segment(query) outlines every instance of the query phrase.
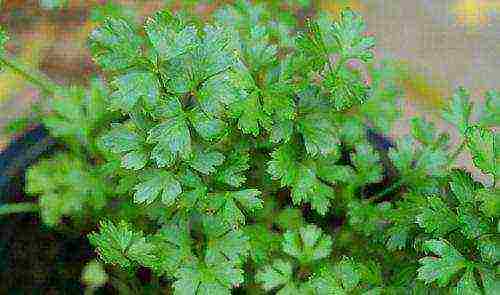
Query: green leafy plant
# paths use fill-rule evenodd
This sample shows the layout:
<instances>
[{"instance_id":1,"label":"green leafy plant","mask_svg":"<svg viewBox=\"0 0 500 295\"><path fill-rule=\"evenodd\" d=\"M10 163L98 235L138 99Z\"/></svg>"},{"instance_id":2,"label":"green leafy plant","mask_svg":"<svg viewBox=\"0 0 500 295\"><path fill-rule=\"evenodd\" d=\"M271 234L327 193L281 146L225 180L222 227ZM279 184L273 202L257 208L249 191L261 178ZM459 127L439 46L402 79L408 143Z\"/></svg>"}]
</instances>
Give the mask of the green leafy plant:
<instances>
[{"instance_id":1,"label":"green leafy plant","mask_svg":"<svg viewBox=\"0 0 500 295\"><path fill-rule=\"evenodd\" d=\"M88 87L55 85L17 66L0 51L1 63L34 81L49 95L51 109L41 120L64 145L61 152L36 164L28 170L26 191L38 199L38 205L11 204L0 209L3 213L39 210L44 223L62 229L61 219L69 216L73 230L93 231L88 236L98 255L85 269L82 278L92 291L109 281L121 293L226 294L241 292L247 294L445 294L498 294L500 290L499 270L500 250L500 210L498 133L498 92L489 91L479 120L472 121L473 106L466 89L458 88L442 116L457 128L463 142L455 149L446 133L438 133L434 125L420 118L411 119L411 131L387 151L371 139L368 129L385 135L398 115L396 73L390 63L373 63L374 38L366 33L366 26L361 16L350 10L343 11L336 21L326 14L307 21L304 27L271 15L264 6L238 1L235 5L218 9L210 21L204 22L163 10L146 19L142 28L119 14L105 13L104 21L89 37L88 46L105 79L95 79ZM491 181L480 184L466 170L452 168L457 155L468 150L476 167ZM152 279L140 281L135 274L138 269L150 269ZM0 34L0 46L7 39Z\"/></svg>"}]
</instances>

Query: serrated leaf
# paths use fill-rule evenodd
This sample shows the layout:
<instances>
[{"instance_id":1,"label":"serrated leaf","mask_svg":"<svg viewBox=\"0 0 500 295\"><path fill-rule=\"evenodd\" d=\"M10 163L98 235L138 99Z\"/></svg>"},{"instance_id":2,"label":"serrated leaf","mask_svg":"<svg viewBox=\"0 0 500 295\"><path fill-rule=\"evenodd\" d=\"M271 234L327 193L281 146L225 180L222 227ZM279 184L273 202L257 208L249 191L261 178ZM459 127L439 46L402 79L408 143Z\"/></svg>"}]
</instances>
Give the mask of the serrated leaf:
<instances>
[{"instance_id":1,"label":"serrated leaf","mask_svg":"<svg viewBox=\"0 0 500 295\"><path fill-rule=\"evenodd\" d=\"M491 237L485 236L487 237L483 237L479 238L478 245L478 249L480 250L481 258L486 262L492 265L493 265L500 261L500 239L497 237Z\"/></svg>"},{"instance_id":2,"label":"serrated leaf","mask_svg":"<svg viewBox=\"0 0 500 295\"><path fill-rule=\"evenodd\" d=\"M263 111L263 107L259 101L259 92L254 91L245 98L231 105L231 112L233 117L238 118L238 128L245 134L252 134L253 136L257 136L261 133L261 128L266 130L270 130L272 125L272 121L270 117Z\"/></svg>"},{"instance_id":3,"label":"serrated leaf","mask_svg":"<svg viewBox=\"0 0 500 295\"><path fill-rule=\"evenodd\" d=\"M159 171L149 176L148 180L145 181L138 184L134 187L135 192L134 197L134 201L137 203L143 203L150 204L156 200L161 195L161 200L165 205L169 206L173 204L181 193L182 189L181 185L174 175L167 171Z\"/></svg>"},{"instance_id":4,"label":"serrated leaf","mask_svg":"<svg viewBox=\"0 0 500 295\"><path fill-rule=\"evenodd\" d=\"M327 265L321 268L318 274L317 274L311 278L311 284L315 291L315 294L322 295L330 294L339 295L347 294L352 291L357 286L361 279L361 275L354 262L349 259L345 258L334 266Z\"/></svg>"},{"instance_id":5,"label":"serrated leaf","mask_svg":"<svg viewBox=\"0 0 500 295\"><path fill-rule=\"evenodd\" d=\"M293 282L293 267L291 263L280 259L276 259L272 265L267 265L262 269L258 271L255 277L256 282L260 283L265 291L270 291L286 285Z\"/></svg>"},{"instance_id":6,"label":"serrated leaf","mask_svg":"<svg viewBox=\"0 0 500 295\"><path fill-rule=\"evenodd\" d=\"M467 260L452 246L448 243L442 240L429 240L424 243L425 249L437 255L439 257L425 257L419 260L422 265L418 270L418 279L422 280L427 283L437 281L438 285L442 287L446 286L455 274L467 266Z\"/></svg>"},{"instance_id":7,"label":"serrated leaf","mask_svg":"<svg viewBox=\"0 0 500 295\"><path fill-rule=\"evenodd\" d=\"M443 118L449 122L457 127L463 137L464 136L469 126L469 122L472 109L472 104L470 101L470 95L465 88L459 87L452 96L451 100L448 105L443 112Z\"/></svg>"},{"instance_id":8,"label":"serrated leaf","mask_svg":"<svg viewBox=\"0 0 500 295\"><path fill-rule=\"evenodd\" d=\"M217 179L218 181L235 187L239 187L246 181L246 177L245 173L250 167L248 163L250 159L249 154L247 150L238 150L238 149L233 152L227 156L226 160L220 168L217 174Z\"/></svg>"},{"instance_id":9,"label":"serrated leaf","mask_svg":"<svg viewBox=\"0 0 500 295\"><path fill-rule=\"evenodd\" d=\"M118 265L124 268L129 268L137 263L143 265L149 265L155 258L152 253L153 249L153 246L147 242L142 232L143 231L134 231L129 224L123 221L115 225L110 221L101 221L99 232L91 233L88 237L91 244L96 247L100 258L107 264Z\"/></svg>"},{"instance_id":10,"label":"serrated leaf","mask_svg":"<svg viewBox=\"0 0 500 295\"><path fill-rule=\"evenodd\" d=\"M151 107L155 106L159 98L160 92L160 87L158 79L153 73L145 72L129 72L114 79L111 84L115 89L110 98L113 107L119 109L126 111L130 111L142 100L146 105Z\"/></svg>"},{"instance_id":11,"label":"serrated leaf","mask_svg":"<svg viewBox=\"0 0 500 295\"><path fill-rule=\"evenodd\" d=\"M364 62L370 62L373 58L373 54L372 50L375 45L375 37L363 35L366 29L366 24L360 15L349 9L345 9L341 14L340 21L333 24L332 31L336 42L339 49L340 47L340 54L345 58L353 58L358 59Z\"/></svg>"},{"instance_id":12,"label":"serrated leaf","mask_svg":"<svg viewBox=\"0 0 500 295\"><path fill-rule=\"evenodd\" d=\"M491 174L496 177L500 174L500 148L496 147L497 143L495 141L495 134L490 130L477 126L473 126L467 129L466 134L467 146L471 152L474 164L477 168L481 169L481 171L487 174Z\"/></svg>"},{"instance_id":13,"label":"serrated leaf","mask_svg":"<svg viewBox=\"0 0 500 295\"><path fill-rule=\"evenodd\" d=\"M141 48L143 41L132 26L123 19L113 18L107 18L102 25L91 33L89 41L90 50L95 61L103 68L110 71L118 71L126 69L136 65L141 56Z\"/></svg>"},{"instance_id":14,"label":"serrated leaf","mask_svg":"<svg viewBox=\"0 0 500 295\"><path fill-rule=\"evenodd\" d=\"M320 259L328 257L331 251L333 242L330 236L322 233L322 230L314 225L309 225L302 227L298 231L287 231L284 235L284 239L282 243L283 251L288 254L298 259L301 264L308 264Z\"/></svg>"},{"instance_id":15,"label":"serrated leaf","mask_svg":"<svg viewBox=\"0 0 500 295\"><path fill-rule=\"evenodd\" d=\"M363 144L356 146L356 153L351 155L352 162L355 168L356 172L356 184L361 185L380 182L383 177L383 170L378 153L370 146L366 144Z\"/></svg>"},{"instance_id":16,"label":"serrated leaf","mask_svg":"<svg viewBox=\"0 0 500 295\"><path fill-rule=\"evenodd\" d=\"M210 116L200 110L195 108L191 113L190 111L189 119L191 123L196 131L204 140L209 141L216 141L222 138L227 134L228 130L228 126L225 122L220 119Z\"/></svg>"},{"instance_id":17,"label":"serrated leaf","mask_svg":"<svg viewBox=\"0 0 500 295\"><path fill-rule=\"evenodd\" d=\"M195 169L199 172L207 175L215 172L216 168L215 167L219 166L223 163L225 158L223 154L216 151L212 151L207 150L201 151L194 152L191 158L188 162L191 168Z\"/></svg>"},{"instance_id":18,"label":"serrated leaf","mask_svg":"<svg viewBox=\"0 0 500 295\"><path fill-rule=\"evenodd\" d=\"M248 225L243 228L245 235L249 238L250 248L250 257L255 264L258 265L269 262L269 260L281 251L281 236L277 233L270 230L263 224L251 224L253 225Z\"/></svg>"},{"instance_id":19,"label":"serrated leaf","mask_svg":"<svg viewBox=\"0 0 500 295\"><path fill-rule=\"evenodd\" d=\"M191 152L191 137L187 121L182 113L178 115L168 118L161 123L152 128L148 133L147 142L156 143L168 149L174 155L180 154L182 156L188 156Z\"/></svg>"},{"instance_id":20,"label":"serrated leaf","mask_svg":"<svg viewBox=\"0 0 500 295\"><path fill-rule=\"evenodd\" d=\"M482 126L489 127L495 127L500 126L500 91L491 90L486 93L485 97L485 101L484 108L480 117L480 121Z\"/></svg>"},{"instance_id":21,"label":"serrated leaf","mask_svg":"<svg viewBox=\"0 0 500 295\"><path fill-rule=\"evenodd\" d=\"M416 216L415 220L420 227L424 228L427 233L433 233L439 236L443 236L457 228L458 224L457 217L443 201L442 199L436 196L432 196L427 198L427 206L423 208L420 214Z\"/></svg>"},{"instance_id":22,"label":"serrated leaf","mask_svg":"<svg viewBox=\"0 0 500 295\"><path fill-rule=\"evenodd\" d=\"M332 121L320 114L313 115L310 115L302 119L298 123L298 130L303 136L307 153L314 157L318 155L327 155L334 152L339 148L340 142L338 136L336 127L333 125Z\"/></svg>"},{"instance_id":23,"label":"serrated leaf","mask_svg":"<svg viewBox=\"0 0 500 295\"><path fill-rule=\"evenodd\" d=\"M205 262L208 264L216 264L225 261L231 264L238 264L244 262L249 253L250 245L248 239L241 230L236 230L225 224L219 219L208 217L203 220L203 230L207 238L207 246L205 254Z\"/></svg>"},{"instance_id":24,"label":"serrated leaf","mask_svg":"<svg viewBox=\"0 0 500 295\"><path fill-rule=\"evenodd\" d=\"M489 225L487 220L485 220L476 214L476 212L471 208L466 208L462 207L457 209L458 219L458 223L461 231L466 237L470 239L474 239L489 232Z\"/></svg>"},{"instance_id":25,"label":"serrated leaf","mask_svg":"<svg viewBox=\"0 0 500 295\"><path fill-rule=\"evenodd\" d=\"M342 67L335 73L330 73L324 82L325 86L330 93L329 98L333 103L334 108L338 111L343 111L349 109L355 105L359 105L365 103L369 97L369 87L365 82L360 71L358 70Z\"/></svg>"},{"instance_id":26,"label":"serrated leaf","mask_svg":"<svg viewBox=\"0 0 500 295\"><path fill-rule=\"evenodd\" d=\"M183 26L180 21L173 16L167 11L164 10L156 13L154 16L146 20L145 29L147 35L160 59L165 60L169 60L184 54L193 49L193 47L198 46L197 31L195 27L191 26Z\"/></svg>"},{"instance_id":27,"label":"serrated leaf","mask_svg":"<svg viewBox=\"0 0 500 295\"><path fill-rule=\"evenodd\" d=\"M454 290L454 294L459 295L463 294L472 295L478 295L482 294L477 284L472 271L468 270L462 277L458 283Z\"/></svg>"},{"instance_id":28,"label":"serrated leaf","mask_svg":"<svg viewBox=\"0 0 500 295\"><path fill-rule=\"evenodd\" d=\"M244 279L242 270L235 267L229 263L222 262L215 264L207 264L200 262L196 263L184 265L174 274L177 279L173 284L174 295L209 295L214 294L227 295L231 295L231 289L236 287L243 283Z\"/></svg>"},{"instance_id":29,"label":"serrated leaf","mask_svg":"<svg viewBox=\"0 0 500 295\"><path fill-rule=\"evenodd\" d=\"M101 138L103 146L109 149L114 153L122 154L121 162L123 167L127 169L139 170L143 168L146 164L149 156L145 149L145 139L135 132L122 125L118 125Z\"/></svg>"},{"instance_id":30,"label":"serrated leaf","mask_svg":"<svg viewBox=\"0 0 500 295\"><path fill-rule=\"evenodd\" d=\"M171 276L182 266L187 264L194 263L195 259L191 249L192 240L186 223L174 223L173 222L162 227L158 233L151 237L149 241L154 247L153 253L157 259L155 259L150 267L159 274L163 274Z\"/></svg>"},{"instance_id":31,"label":"serrated leaf","mask_svg":"<svg viewBox=\"0 0 500 295\"><path fill-rule=\"evenodd\" d=\"M247 190L235 191L230 191L210 194L207 205L207 210L212 211L222 218L223 221L231 225L236 227L245 223L245 215L241 208L248 213L262 208L263 201L258 197L262 193L255 189L245 189Z\"/></svg>"}]
</instances>

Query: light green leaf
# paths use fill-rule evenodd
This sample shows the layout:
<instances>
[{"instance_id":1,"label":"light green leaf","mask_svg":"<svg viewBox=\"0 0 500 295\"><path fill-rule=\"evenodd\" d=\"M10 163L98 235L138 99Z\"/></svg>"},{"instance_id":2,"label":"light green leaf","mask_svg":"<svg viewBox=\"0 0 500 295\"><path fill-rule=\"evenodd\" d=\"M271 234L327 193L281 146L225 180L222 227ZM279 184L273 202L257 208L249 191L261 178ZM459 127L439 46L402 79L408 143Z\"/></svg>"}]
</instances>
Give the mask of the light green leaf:
<instances>
[{"instance_id":1,"label":"light green leaf","mask_svg":"<svg viewBox=\"0 0 500 295\"><path fill-rule=\"evenodd\" d=\"M96 247L100 258L107 264L118 265L124 268L130 268L136 263L143 265L150 265L155 258L152 253L153 249L153 246L147 242L142 231L134 231L129 224L123 221L115 225L110 221L101 221L99 232L93 232L88 237L91 244Z\"/></svg>"},{"instance_id":2,"label":"light green leaf","mask_svg":"<svg viewBox=\"0 0 500 295\"><path fill-rule=\"evenodd\" d=\"M170 153L175 154L173 155L179 154L182 156L188 156L191 152L191 137L187 122L183 115L169 118L149 130L147 141L151 143L156 143L168 149Z\"/></svg>"},{"instance_id":3,"label":"light green leaf","mask_svg":"<svg viewBox=\"0 0 500 295\"><path fill-rule=\"evenodd\" d=\"M262 288L266 291L270 291L286 285L293 282L293 268L291 263L280 259L276 259L272 265L268 265L263 268L257 272L255 278L258 283L262 284Z\"/></svg>"},{"instance_id":4,"label":"light green leaf","mask_svg":"<svg viewBox=\"0 0 500 295\"><path fill-rule=\"evenodd\" d=\"M223 154L216 151L212 151L207 150L203 151L198 151L194 152L189 162L190 167L202 173L207 175L215 172L216 168L215 167L219 166L223 163L225 158Z\"/></svg>"},{"instance_id":5,"label":"light green leaf","mask_svg":"<svg viewBox=\"0 0 500 295\"><path fill-rule=\"evenodd\" d=\"M497 143L495 141L495 134L490 130L476 126L472 126L467 129L466 134L467 145L472 155L474 165L486 174L491 174L496 177L500 174L500 148L496 147Z\"/></svg>"},{"instance_id":6,"label":"light green leaf","mask_svg":"<svg viewBox=\"0 0 500 295\"><path fill-rule=\"evenodd\" d=\"M426 283L437 281L438 285L442 287L446 286L454 275L461 270L466 267L468 263L466 259L454 248L449 243L442 240L429 240L424 243L425 249L437 255L439 257L425 257L419 260L422 265L418 270L418 279L422 280Z\"/></svg>"},{"instance_id":7,"label":"light green leaf","mask_svg":"<svg viewBox=\"0 0 500 295\"><path fill-rule=\"evenodd\" d=\"M334 152L339 148L340 142L337 133L337 128L333 125L332 121L320 114L313 114L305 117L298 122L298 131L303 135L307 153L314 157L318 155L327 155Z\"/></svg>"},{"instance_id":8,"label":"light green leaf","mask_svg":"<svg viewBox=\"0 0 500 295\"><path fill-rule=\"evenodd\" d=\"M116 18L107 18L103 24L91 33L89 41L90 50L95 61L106 70L113 71L118 71L127 69L136 65L141 57L141 48L143 41L132 26L124 20Z\"/></svg>"},{"instance_id":9,"label":"light green leaf","mask_svg":"<svg viewBox=\"0 0 500 295\"><path fill-rule=\"evenodd\" d=\"M177 197L181 194L182 190L181 185L174 175L167 171L159 171L149 176L148 180L138 184L134 188L135 192L134 197L134 201L137 203L143 203L150 204L153 202L161 195L161 199L164 204L168 206L172 205L176 201Z\"/></svg>"},{"instance_id":10,"label":"light green leaf","mask_svg":"<svg viewBox=\"0 0 500 295\"><path fill-rule=\"evenodd\" d=\"M226 261L232 264L238 264L244 262L249 253L250 247L249 241L242 231L233 229L216 218L208 217L203 220L203 230L207 238L207 246L205 254L205 262L208 264L217 264Z\"/></svg>"},{"instance_id":11,"label":"light green leaf","mask_svg":"<svg viewBox=\"0 0 500 295\"><path fill-rule=\"evenodd\" d=\"M439 236L443 236L452 231L456 229L458 225L457 217L443 201L440 197L436 196L431 196L427 198L427 206L423 208L420 214L415 217L416 222L420 227L424 228L427 233L433 233Z\"/></svg>"},{"instance_id":12,"label":"light green leaf","mask_svg":"<svg viewBox=\"0 0 500 295\"><path fill-rule=\"evenodd\" d=\"M263 208L263 201L258 196L262 193L255 189L245 189L247 190L220 192L211 194L206 205L208 210L212 212L216 212L217 215L221 217L224 222L236 227L245 223L245 215L240 208L241 206L246 212L251 212Z\"/></svg>"},{"instance_id":13,"label":"light green leaf","mask_svg":"<svg viewBox=\"0 0 500 295\"><path fill-rule=\"evenodd\" d=\"M322 230L314 225L309 225L300 228L299 231L287 231L284 235L284 239L282 243L283 251L288 254L298 259L301 264L309 264L317 260L325 258L329 256L331 251L333 242L330 236L322 233Z\"/></svg>"},{"instance_id":14,"label":"light green leaf","mask_svg":"<svg viewBox=\"0 0 500 295\"><path fill-rule=\"evenodd\" d=\"M454 290L454 294L459 295L467 294L468 295L481 295L482 293L479 288L474 277L473 271L469 270L462 276L462 277L458 283Z\"/></svg>"},{"instance_id":15,"label":"light green leaf","mask_svg":"<svg viewBox=\"0 0 500 295\"><path fill-rule=\"evenodd\" d=\"M183 26L180 20L171 15L168 11L162 10L164 11L157 12L154 16L147 19L144 27L147 35L160 59L165 60L169 60L189 52L193 47L198 46L197 31L195 27L191 26Z\"/></svg>"},{"instance_id":16,"label":"light green leaf","mask_svg":"<svg viewBox=\"0 0 500 295\"><path fill-rule=\"evenodd\" d=\"M229 154L226 159L222 166L220 167L216 177L218 181L235 187L239 187L246 181L246 177L245 173L250 167L248 163L250 159L249 155L248 150L241 149L237 149Z\"/></svg>"},{"instance_id":17,"label":"light green leaf","mask_svg":"<svg viewBox=\"0 0 500 295\"><path fill-rule=\"evenodd\" d=\"M160 93L159 92L160 86L157 78L153 73L143 72L129 72L129 73L119 76L112 81L112 85L115 89L110 98L113 107L125 111L131 111L137 103L138 104L142 100L146 105L151 107L155 106L159 98Z\"/></svg>"},{"instance_id":18,"label":"light green leaf","mask_svg":"<svg viewBox=\"0 0 500 295\"><path fill-rule=\"evenodd\" d=\"M469 122L472 111L472 104L470 101L470 95L466 89L460 86L455 92L452 97L448 105L443 112L443 118L452 124L456 126L462 136L464 136L469 126Z\"/></svg>"}]
</instances>

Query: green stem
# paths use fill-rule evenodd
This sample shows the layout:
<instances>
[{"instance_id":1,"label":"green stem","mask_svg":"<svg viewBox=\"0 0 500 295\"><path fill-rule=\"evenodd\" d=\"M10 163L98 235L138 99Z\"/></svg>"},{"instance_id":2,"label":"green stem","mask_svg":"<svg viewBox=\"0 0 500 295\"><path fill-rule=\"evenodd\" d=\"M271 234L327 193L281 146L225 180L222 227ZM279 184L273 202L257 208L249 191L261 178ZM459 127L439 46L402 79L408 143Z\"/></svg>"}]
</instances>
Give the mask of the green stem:
<instances>
[{"instance_id":1,"label":"green stem","mask_svg":"<svg viewBox=\"0 0 500 295\"><path fill-rule=\"evenodd\" d=\"M460 145L451 156L448 162L448 165L451 165L461 153L465 147L466 145L466 140L464 139Z\"/></svg>"},{"instance_id":2,"label":"green stem","mask_svg":"<svg viewBox=\"0 0 500 295\"><path fill-rule=\"evenodd\" d=\"M10 69L15 73L23 77L27 81L33 84L45 92L51 93L55 93L61 87L53 82L42 73L30 68L13 58L6 55L0 55L0 63Z\"/></svg>"},{"instance_id":3,"label":"green stem","mask_svg":"<svg viewBox=\"0 0 500 295\"><path fill-rule=\"evenodd\" d=\"M19 213L36 212L40 209L38 204L25 202L26 203L13 203L0 206L0 216L5 215Z\"/></svg>"}]
</instances>

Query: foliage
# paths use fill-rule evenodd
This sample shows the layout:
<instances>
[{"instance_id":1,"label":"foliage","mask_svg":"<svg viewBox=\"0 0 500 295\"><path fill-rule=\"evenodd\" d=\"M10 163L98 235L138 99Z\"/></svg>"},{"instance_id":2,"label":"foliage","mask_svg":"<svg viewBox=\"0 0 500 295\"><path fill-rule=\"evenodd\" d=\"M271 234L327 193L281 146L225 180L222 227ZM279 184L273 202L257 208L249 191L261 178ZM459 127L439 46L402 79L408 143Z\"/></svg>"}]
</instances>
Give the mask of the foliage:
<instances>
[{"instance_id":1,"label":"foliage","mask_svg":"<svg viewBox=\"0 0 500 295\"><path fill-rule=\"evenodd\" d=\"M221 8L207 22L163 10L146 19L143 27L109 5L95 12L95 19L103 22L90 36L88 44L94 60L104 74L105 82L95 79L87 89L75 86L52 92L51 112L42 117L46 126L63 144L62 151L28 169L26 191L38 197L42 219L47 225L61 228L64 220L92 233L88 236L102 264L88 264L83 279L96 288L107 280L122 293L222 294L275 292L279 294L493 294L499 293L500 230L499 151L497 138L498 92L488 91L479 121L473 121L474 108L466 89L458 88L442 116L458 129L463 143L455 150L446 133L438 133L434 125L418 117L411 120L411 131L387 151L370 137L367 127L380 134L386 134L397 117L400 92L395 83L397 76L390 63L373 63L375 39L365 33L366 26L361 16L347 8L335 22L326 14L310 20L302 28L287 15L273 15L265 6L238 1L232 6ZM491 182L479 183L465 170L452 168L455 158L464 148L471 154L474 164ZM151 280L138 285L136 272L147 267L151 272Z\"/></svg>"}]
</instances>

